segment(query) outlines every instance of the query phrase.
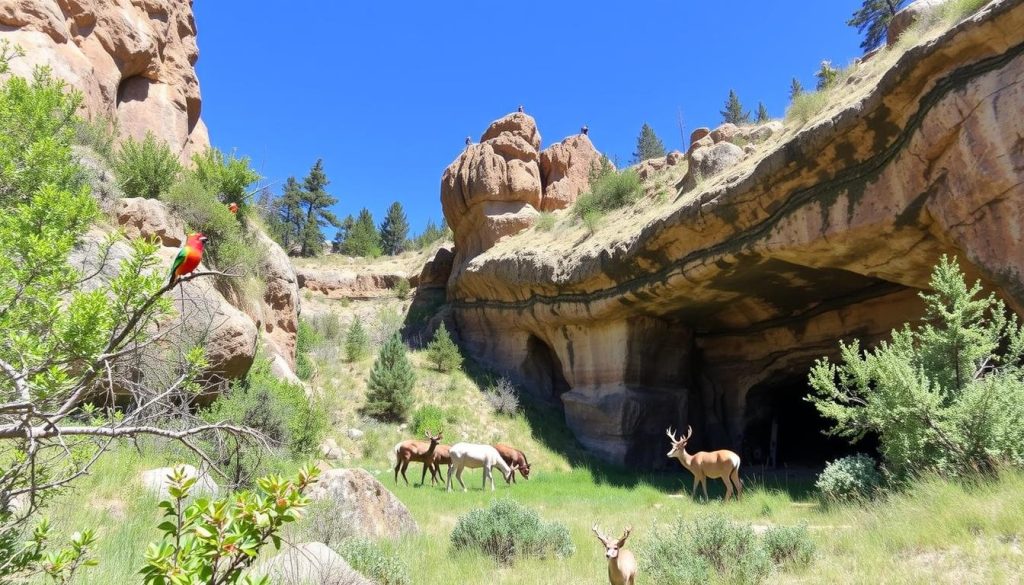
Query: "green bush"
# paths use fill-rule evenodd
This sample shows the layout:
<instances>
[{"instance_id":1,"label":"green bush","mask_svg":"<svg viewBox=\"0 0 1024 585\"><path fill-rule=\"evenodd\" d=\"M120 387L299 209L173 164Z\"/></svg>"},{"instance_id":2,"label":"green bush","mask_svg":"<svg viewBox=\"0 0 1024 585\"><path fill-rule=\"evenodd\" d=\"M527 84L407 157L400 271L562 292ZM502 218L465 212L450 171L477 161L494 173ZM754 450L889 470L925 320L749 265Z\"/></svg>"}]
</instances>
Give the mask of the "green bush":
<instances>
[{"instance_id":1,"label":"green bush","mask_svg":"<svg viewBox=\"0 0 1024 585\"><path fill-rule=\"evenodd\" d=\"M787 121L794 121L800 124L804 124L819 114L828 105L829 99L829 94L823 91L801 93L793 97L792 101L785 114Z\"/></svg>"},{"instance_id":2,"label":"green bush","mask_svg":"<svg viewBox=\"0 0 1024 585\"><path fill-rule=\"evenodd\" d=\"M748 525L733 523L720 513L710 513L687 520L680 516L670 524L655 531L652 537L638 548L641 570L652 582L668 585L694 585L706 583L713 575L717 575L720 581L731 583L759 583L764 581L772 570L772 557L767 549Z\"/></svg>"},{"instance_id":3,"label":"green bush","mask_svg":"<svg viewBox=\"0 0 1024 585\"><path fill-rule=\"evenodd\" d=\"M345 352L346 360L350 362L355 362L364 358L369 353L369 337L360 319L357 315L350 325L346 333L345 340Z\"/></svg>"},{"instance_id":4,"label":"green bush","mask_svg":"<svg viewBox=\"0 0 1024 585\"><path fill-rule=\"evenodd\" d=\"M260 175L250 167L250 159L246 157L237 158L234 153L226 156L218 149L212 147L202 152L192 155L193 168L189 172L190 176L194 178L216 194L219 201L224 204L237 203L240 207L239 213L243 213L251 198L248 187L260 179Z\"/></svg>"},{"instance_id":5,"label":"green bush","mask_svg":"<svg viewBox=\"0 0 1024 585\"><path fill-rule=\"evenodd\" d=\"M447 412L439 407L432 405L424 405L416 410L413 415L412 424L415 436L422 437L426 431L435 434L442 432L446 428L449 417Z\"/></svg>"},{"instance_id":6,"label":"green bush","mask_svg":"<svg viewBox=\"0 0 1024 585\"><path fill-rule=\"evenodd\" d=\"M332 312L321 313L314 315L305 319L309 326L316 334L320 343L325 343L337 341L341 338L343 331L340 319L336 313Z\"/></svg>"},{"instance_id":7,"label":"green bush","mask_svg":"<svg viewBox=\"0 0 1024 585\"><path fill-rule=\"evenodd\" d=\"M882 485L882 477L876 468L876 462L869 456L862 453L838 459L829 463L819 475L815 485L825 499L829 501L846 501L864 499L872 497Z\"/></svg>"},{"instance_id":8,"label":"green bush","mask_svg":"<svg viewBox=\"0 0 1024 585\"><path fill-rule=\"evenodd\" d=\"M631 170L627 170L620 173L610 172L601 176L592 184L590 190L579 197L574 206L574 213L586 222L588 217L599 216L612 210L620 208L631 204L638 200L642 194L642 188L640 179L636 172ZM592 218L588 224L593 222Z\"/></svg>"},{"instance_id":9,"label":"green bush","mask_svg":"<svg viewBox=\"0 0 1024 585\"><path fill-rule=\"evenodd\" d=\"M142 142L129 138L123 141L113 160L113 170L126 197L159 198L168 191L175 182L183 169L176 155L167 144L159 140L148 131Z\"/></svg>"},{"instance_id":10,"label":"green bush","mask_svg":"<svg viewBox=\"0 0 1024 585\"><path fill-rule=\"evenodd\" d=\"M113 161L115 149L115 143L120 133L117 119L110 116L98 115L90 120L84 119L78 119L76 126L76 142L91 149L108 163Z\"/></svg>"},{"instance_id":11,"label":"green bush","mask_svg":"<svg viewBox=\"0 0 1024 585\"><path fill-rule=\"evenodd\" d=\"M306 320L300 320L298 324L296 338L296 375L303 380L308 380L312 378L315 371L316 365L310 354L313 352L316 347L322 343L322 338L318 331Z\"/></svg>"},{"instance_id":12,"label":"green bush","mask_svg":"<svg viewBox=\"0 0 1024 585\"><path fill-rule=\"evenodd\" d=\"M354 537L343 540L337 551L348 563L356 571L380 585L410 585L412 581L407 564L388 540L372 541L364 538Z\"/></svg>"},{"instance_id":13,"label":"green bush","mask_svg":"<svg viewBox=\"0 0 1024 585\"><path fill-rule=\"evenodd\" d=\"M576 553L566 525L556 522L544 523L535 511L509 499L492 500L488 508L471 510L459 517L451 535L452 547L458 550L469 549L478 550L490 556L500 563L511 564L518 558L536 557L541 558L551 557L564 558Z\"/></svg>"},{"instance_id":14,"label":"green bush","mask_svg":"<svg viewBox=\"0 0 1024 585\"><path fill-rule=\"evenodd\" d=\"M400 421L406 419L414 401L412 390L415 379L415 373L408 359L405 347L398 334L394 334L383 346L372 368L369 379L364 411L367 415L386 421Z\"/></svg>"},{"instance_id":15,"label":"green bush","mask_svg":"<svg viewBox=\"0 0 1024 585\"><path fill-rule=\"evenodd\" d=\"M553 213L549 212L541 212L536 223L536 228L541 231L551 231L555 225L556 219Z\"/></svg>"},{"instance_id":16,"label":"green bush","mask_svg":"<svg viewBox=\"0 0 1024 585\"><path fill-rule=\"evenodd\" d=\"M944 256L933 272L930 284L933 293L920 293L927 309L922 324L892 331L892 341L884 341L872 350L862 350L858 341L840 344L840 362L835 364L823 357L812 368L808 379L815 392L809 398L824 417L835 422L831 433L856 441L869 433L879 436L879 449L886 471L900 481L931 470L948 476L993 471L1004 465L1024 465L1024 433L1020 432L1024 415L1024 331L1015 315L1009 315L1002 301L991 295L982 298L980 283L969 288L956 263Z\"/></svg>"},{"instance_id":17,"label":"green bush","mask_svg":"<svg viewBox=\"0 0 1024 585\"><path fill-rule=\"evenodd\" d=\"M395 293L397 298L401 300L405 300L408 296L411 290L411 286L409 280L405 278L399 278L394 287Z\"/></svg>"},{"instance_id":18,"label":"green bush","mask_svg":"<svg viewBox=\"0 0 1024 585\"><path fill-rule=\"evenodd\" d=\"M806 525L801 524L794 526L771 526L762 536L762 542L769 556L777 566L803 567L809 564L814 554L816 548Z\"/></svg>"},{"instance_id":19,"label":"green bush","mask_svg":"<svg viewBox=\"0 0 1024 585\"><path fill-rule=\"evenodd\" d=\"M426 347L429 361L433 364L438 371L445 372L449 372L457 370L462 366L463 359L458 347L452 339L443 322L442 322L436 331L432 340Z\"/></svg>"},{"instance_id":20,"label":"green bush","mask_svg":"<svg viewBox=\"0 0 1024 585\"><path fill-rule=\"evenodd\" d=\"M282 381L272 374L269 360L259 355L245 380L234 383L227 392L216 399L201 415L209 422L226 421L257 430L267 437L276 448L295 457L302 458L315 453L328 428L328 415L324 406L319 400L308 398L301 386ZM223 461L231 471L235 484L243 484L258 472L265 470L264 453L258 449L230 449L222 454Z\"/></svg>"}]
</instances>

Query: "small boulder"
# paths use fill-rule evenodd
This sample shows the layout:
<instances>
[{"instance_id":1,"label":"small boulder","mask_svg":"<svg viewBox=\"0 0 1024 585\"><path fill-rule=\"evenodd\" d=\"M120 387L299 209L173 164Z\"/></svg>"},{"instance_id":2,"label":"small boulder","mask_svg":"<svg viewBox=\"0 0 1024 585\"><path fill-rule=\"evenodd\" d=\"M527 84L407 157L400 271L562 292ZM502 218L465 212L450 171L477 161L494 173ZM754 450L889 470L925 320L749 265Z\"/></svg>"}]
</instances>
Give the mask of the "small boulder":
<instances>
[{"instance_id":1,"label":"small boulder","mask_svg":"<svg viewBox=\"0 0 1024 585\"><path fill-rule=\"evenodd\" d=\"M363 469L331 469L322 473L317 482L310 487L308 494L311 500L332 500L340 506L343 511L352 515L353 523L358 535L370 538L398 538L405 535L418 533L418 526L406 507L374 477Z\"/></svg>"},{"instance_id":2,"label":"small boulder","mask_svg":"<svg viewBox=\"0 0 1024 585\"><path fill-rule=\"evenodd\" d=\"M255 566L250 573L251 577L268 577L271 583L373 585L373 583L357 572L337 553L326 545L318 542L308 542L289 546L280 553Z\"/></svg>"},{"instance_id":3,"label":"small boulder","mask_svg":"<svg viewBox=\"0 0 1024 585\"><path fill-rule=\"evenodd\" d=\"M344 449L340 448L334 439L328 438L321 443L319 447L319 451L322 458L328 461L337 461L347 457L348 453Z\"/></svg>"},{"instance_id":4,"label":"small boulder","mask_svg":"<svg viewBox=\"0 0 1024 585\"><path fill-rule=\"evenodd\" d=\"M774 136L782 133L784 129L783 123L779 121L770 121L750 129L746 136L750 140L754 142L762 142Z\"/></svg>"},{"instance_id":5,"label":"small boulder","mask_svg":"<svg viewBox=\"0 0 1024 585\"><path fill-rule=\"evenodd\" d=\"M710 135L714 143L727 142L732 142L734 138L739 132L739 128L733 123L724 123L711 132Z\"/></svg>"},{"instance_id":6,"label":"small boulder","mask_svg":"<svg viewBox=\"0 0 1024 585\"><path fill-rule=\"evenodd\" d=\"M711 130L706 127L698 127L691 133L690 140L691 145L702 139L710 134Z\"/></svg>"},{"instance_id":7,"label":"small boulder","mask_svg":"<svg viewBox=\"0 0 1024 585\"><path fill-rule=\"evenodd\" d=\"M185 227L182 221L171 213L168 207L159 200L142 198L122 198L116 204L116 216L118 223L124 231L127 238L131 240L141 238L158 240L162 246L176 248L181 246L185 232Z\"/></svg>"},{"instance_id":8,"label":"small boulder","mask_svg":"<svg viewBox=\"0 0 1024 585\"><path fill-rule=\"evenodd\" d=\"M686 156L682 151L675 150L666 155L666 164L669 166L674 166L685 160Z\"/></svg>"},{"instance_id":9,"label":"small boulder","mask_svg":"<svg viewBox=\"0 0 1024 585\"><path fill-rule=\"evenodd\" d=\"M896 13L889 22L887 32L887 44L892 45L897 42L900 36L915 23L928 13L936 9L948 0L916 0Z\"/></svg>"},{"instance_id":10,"label":"small boulder","mask_svg":"<svg viewBox=\"0 0 1024 585\"><path fill-rule=\"evenodd\" d=\"M164 467L145 471L141 474L141 483L145 489L163 499L169 498L170 477L175 467ZM199 472L193 465L181 465L187 478L197 478L189 494L193 496L215 496L221 491L219 487L208 474Z\"/></svg>"},{"instance_id":11,"label":"small boulder","mask_svg":"<svg viewBox=\"0 0 1024 585\"><path fill-rule=\"evenodd\" d=\"M358 440L364 437L364 432L359 429L355 428L350 428L347 432L347 436L352 440Z\"/></svg>"}]
</instances>

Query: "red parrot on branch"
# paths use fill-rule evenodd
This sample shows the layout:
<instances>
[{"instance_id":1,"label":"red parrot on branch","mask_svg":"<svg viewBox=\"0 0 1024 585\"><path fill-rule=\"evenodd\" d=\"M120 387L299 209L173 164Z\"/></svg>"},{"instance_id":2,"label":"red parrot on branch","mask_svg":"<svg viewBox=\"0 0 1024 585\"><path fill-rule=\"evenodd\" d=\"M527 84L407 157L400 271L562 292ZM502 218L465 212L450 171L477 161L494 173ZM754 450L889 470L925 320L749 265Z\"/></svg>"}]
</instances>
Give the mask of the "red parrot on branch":
<instances>
[{"instance_id":1,"label":"red parrot on branch","mask_svg":"<svg viewBox=\"0 0 1024 585\"><path fill-rule=\"evenodd\" d=\"M169 284L173 285L181 277L191 273L196 269L201 262L205 244L209 238L201 233L190 234L185 243L179 251L172 265Z\"/></svg>"}]
</instances>

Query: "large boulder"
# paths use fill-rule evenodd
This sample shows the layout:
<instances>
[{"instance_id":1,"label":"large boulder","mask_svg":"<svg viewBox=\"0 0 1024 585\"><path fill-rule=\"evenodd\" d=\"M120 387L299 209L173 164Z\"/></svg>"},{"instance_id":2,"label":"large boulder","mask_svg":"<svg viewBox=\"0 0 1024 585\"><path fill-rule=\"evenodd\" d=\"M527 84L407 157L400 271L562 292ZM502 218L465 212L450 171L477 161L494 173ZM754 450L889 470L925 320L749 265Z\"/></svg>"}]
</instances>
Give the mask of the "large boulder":
<instances>
[{"instance_id":1,"label":"large boulder","mask_svg":"<svg viewBox=\"0 0 1024 585\"><path fill-rule=\"evenodd\" d=\"M691 190L700 182L718 174L733 166L742 160L745 154L743 149L730 142L723 141L710 146L702 146L695 149L689 154L689 166L686 175L678 186L685 190Z\"/></svg>"},{"instance_id":2,"label":"large boulder","mask_svg":"<svg viewBox=\"0 0 1024 585\"><path fill-rule=\"evenodd\" d=\"M166 205L155 199L139 198L124 198L117 201L115 205L115 213L117 221L128 239L153 239L159 242L161 246L179 248L184 241L185 229L184 224L181 219L173 215Z\"/></svg>"},{"instance_id":3,"label":"large boulder","mask_svg":"<svg viewBox=\"0 0 1024 585\"><path fill-rule=\"evenodd\" d=\"M895 14L890 21L887 30L887 44L890 45L896 43L901 35L914 24L927 14L935 10L949 0L916 0Z\"/></svg>"},{"instance_id":4,"label":"large boulder","mask_svg":"<svg viewBox=\"0 0 1024 585\"><path fill-rule=\"evenodd\" d=\"M539 150L541 142L541 137L534 119L530 116L521 112L510 114L491 123L480 139L481 144L505 134L509 134L525 141L535 151Z\"/></svg>"},{"instance_id":5,"label":"large boulder","mask_svg":"<svg viewBox=\"0 0 1024 585\"><path fill-rule=\"evenodd\" d=\"M421 271L417 281L417 293L427 289L432 289L437 288L444 289L451 273L455 254L451 247L440 247L435 254L433 258L425 263Z\"/></svg>"},{"instance_id":6,"label":"large boulder","mask_svg":"<svg viewBox=\"0 0 1024 585\"><path fill-rule=\"evenodd\" d=\"M265 284L258 320L262 327L262 335L267 350L271 358L278 357L293 371L295 367L297 330L300 307L298 276L287 255L281 247L262 231L256 230L257 238L265 251L259 273Z\"/></svg>"},{"instance_id":7,"label":"large boulder","mask_svg":"<svg viewBox=\"0 0 1024 585\"><path fill-rule=\"evenodd\" d=\"M599 167L601 155L595 148L587 135L579 134L567 138L560 142L552 145L540 152L540 164L543 187L543 198L540 211L550 211L571 207L580 194L590 190L590 176L594 169Z\"/></svg>"},{"instance_id":8,"label":"large boulder","mask_svg":"<svg viewBox=\"0 0 1024 585\"><path fill-rule=\"evenodd\" d=\"M418 533L418 526L406 507L376 479L363 469L331 469L322 473L317 482L310 487L308 495L312 500L331 500L338 504L345 513L351 515L353 524L358 534L370 538L398 538L404 535Z\"/></svg>"},{"instance_id":9,"label":"large boulder","mask_svg":"<svg viewBox=\"0 0 1024 585\"><path fill-rule=\"evenodd\" d=\"M165 141L184 159L209 146L209 138L200 116L201 100L194 64L198 58L195 23L190 3L173 0L10 0L0 4L0 37L24 49L26 55L10 61L13 74L29 77L36 66L49 65L54 74L82 92L87 117L116 119L123 136L141 139L148 131Z\"/></svg>"},{"instance_id":10,"label":"large boulder","mask_svg":"<svg viewBox=\"0 0 1024 585\"><path fill-rule=\"evenodd\" d=\"M268 577L271 583L313 585L374 585L374 583L357 572L337 553L326 545L318 542L308 542L288 546L284 551L256 565L250 572L251 577Z\"/></svg>"}]
</instances>

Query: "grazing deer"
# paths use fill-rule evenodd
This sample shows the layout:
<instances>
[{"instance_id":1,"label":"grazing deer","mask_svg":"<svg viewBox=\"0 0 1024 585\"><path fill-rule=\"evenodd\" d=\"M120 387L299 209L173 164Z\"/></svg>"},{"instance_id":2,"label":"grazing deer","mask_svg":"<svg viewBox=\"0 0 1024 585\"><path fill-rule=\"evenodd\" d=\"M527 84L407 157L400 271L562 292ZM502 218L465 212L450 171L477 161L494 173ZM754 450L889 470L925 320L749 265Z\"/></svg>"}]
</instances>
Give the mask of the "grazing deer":
<instances>
[{"instance_id":1,"label":"grazing deer","mask_svg":"<svg viewBox=\"0 0 1024 585\"><path fill-rule=\"evenodd\" d=\"M692 427L688 427L688 433L683 439L677 439L674 432L671 428L667 429L666 433L672 442L672 449L666 454L670 458L677 458L684 467L694 475L694 481L691 498L695 497L698 481L703 490L705 500L708 499L706 484L706 478L720 478L726 486L725 502L733 495L733 485L735 485L737 500L742 492L742 485L738 472L741 461L739 455L729 450L719 450L711 452L700 451L691 455L685 451L686 445L692 435Z\"/></svg>"},{"instance_id":2,"label":"grazing deer","mask_svg":"<svg viewBox=\"0 0 1024 585\"><path fill-rule=\"evenodd\" d=\"M468 490L461 478L464 468L483 468L483 489L485 489L489 478L493 492L495 488L491 468L498 467L501 471L506 483L510 483L511 469L505 462L493 446L480 444L458 443L450 448L451 465L448 470L447 477L447 491L451 492L451 483L453 471L464 492Z\"/></svg>"},{"instance_id":3,"label":"grazing deer","mask_svg":"<svg viewBox=\"0 0 1024 585\"><path fill-rule=\"evenodd\" d=\"M606 548L605 556L608 560L608 577L611 585L634 585L637 571L637 563L631 551L622 549L631 531L630 527L626 528L623 535L617 540L609 538L601 533L599 528L595 523L591 529Z\"/></svg>"},{"instance_id":4,"label":"grazing deer","mask_svg":"<svg viewBox=\"0 0 1024 585\"><path fill-rule=\"evenodd\" d=\"M512 471L511 478L513 483L515 483L515 472L518 470L527 481L531 468L524 453L508 445L500 444L493 445L504 461L510 466Z\"/></svg>"},{"instance_id":5,"label":"grazing deer","mask_svg":"<svg viewBox=\"0 0 1024 585\"><path fill-rule=\"evenodd\" d=\"M444 483L443 476L440 476L440 465L447 465L450 470L452 462L450 452L450 446L439 444L435 449L433 456L433 461L430 470L432 478L432 487L438 481Z\"/></svg>"},{"instance_id":6,"label":"grazing deer","mask_svg":"<svg viewBox=\"0 0 1024 585\"><path fill-rule=\"evenodd\" d=\"M397 444L394 449L396 460L394 471L395 475L395 483L397 484L399 469L407 485L409 484L406 474L407 469L410 462L420 462L424 463L420 486L424 484L427 469L432 466L434 452L442 437L442 433L432 436L428 430L425 435L429 443L417 440L408 440Z\"/></svg>"}]
</instances>

